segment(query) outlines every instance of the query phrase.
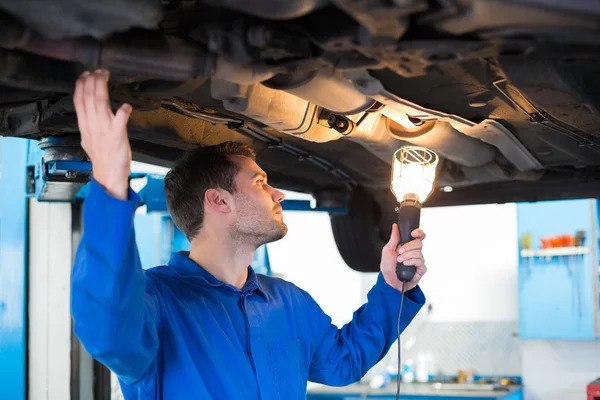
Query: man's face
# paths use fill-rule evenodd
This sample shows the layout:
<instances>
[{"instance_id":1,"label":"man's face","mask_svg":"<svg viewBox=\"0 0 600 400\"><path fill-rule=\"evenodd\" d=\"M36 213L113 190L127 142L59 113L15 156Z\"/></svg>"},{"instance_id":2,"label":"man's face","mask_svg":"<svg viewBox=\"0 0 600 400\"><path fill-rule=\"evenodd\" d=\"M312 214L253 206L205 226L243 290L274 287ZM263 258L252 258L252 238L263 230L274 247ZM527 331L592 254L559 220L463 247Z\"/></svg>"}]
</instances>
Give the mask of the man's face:
<instances>
[{"instance_id":1,"label":"man's face","mask_svg":"<svg viewBox=\"0 0 600 400\"><path fill-rule=\"evenodd\" d=\"M235 179L237 191L233 194L235 209L235 215L231 227L233 237L246 242L250 242L257 247L263 244L279 240L285 236L288 229L283 220L282 208L280 203L285 197L283 193L268 185L266 173L251 159L240 156L235 156L231 159L241 168Z\"/></svg>"}]
</instances>

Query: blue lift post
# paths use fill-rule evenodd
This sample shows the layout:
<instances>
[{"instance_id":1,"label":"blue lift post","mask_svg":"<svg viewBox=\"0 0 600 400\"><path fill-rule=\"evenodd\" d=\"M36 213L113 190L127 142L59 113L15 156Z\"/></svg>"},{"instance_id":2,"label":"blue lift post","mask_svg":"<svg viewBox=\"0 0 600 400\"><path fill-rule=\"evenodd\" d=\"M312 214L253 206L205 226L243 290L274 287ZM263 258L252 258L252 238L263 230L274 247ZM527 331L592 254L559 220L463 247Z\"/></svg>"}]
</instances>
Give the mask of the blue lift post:
<instances>
[{"instance_id":1,"label":"blue lift post","mask_svg":"<svg viewBox=\"0 0 600 400\"><path fill-rule=\"evenodd\" d=\"M27 177L26 170L28 151L31 142L21 139L0 137L0 399L20 400L26 398L26 347L27 343L26 294L27 275L26 271L27 259L27 208L26 187Z\"/></svg>"}]
</instances>

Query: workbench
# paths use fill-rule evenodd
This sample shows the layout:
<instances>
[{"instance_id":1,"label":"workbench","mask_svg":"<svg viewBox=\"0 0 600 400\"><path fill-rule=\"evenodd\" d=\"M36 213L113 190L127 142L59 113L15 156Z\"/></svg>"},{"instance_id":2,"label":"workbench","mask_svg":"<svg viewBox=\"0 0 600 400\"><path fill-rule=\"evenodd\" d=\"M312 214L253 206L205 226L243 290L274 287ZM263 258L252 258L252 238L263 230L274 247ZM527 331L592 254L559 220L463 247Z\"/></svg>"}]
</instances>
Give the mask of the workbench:
<instances>
[{"instance_id":1,"label":"workbench","mask_svg":"<svg viewBox=\"0 0 600 400\"><path fill-rule=\"evenodd\" d=\"M455 400L459 399L480 400L500 399L505 400L523 400L522 387L518 385L504 387L494 390L488 385L481 385L481 389L477 389L477 384L465 385L462 390L458 384L446 383L442 384L428 383L402 383L400 399L413 400ZM306 400L337 400L356 399L365 400L378 399L396 399L396 382L392 381L388 387L381 389L371 389L367 384L359 383L343 387L333 387L322 385L313 386L307 392Z\"/></svg>"}]
</instances>

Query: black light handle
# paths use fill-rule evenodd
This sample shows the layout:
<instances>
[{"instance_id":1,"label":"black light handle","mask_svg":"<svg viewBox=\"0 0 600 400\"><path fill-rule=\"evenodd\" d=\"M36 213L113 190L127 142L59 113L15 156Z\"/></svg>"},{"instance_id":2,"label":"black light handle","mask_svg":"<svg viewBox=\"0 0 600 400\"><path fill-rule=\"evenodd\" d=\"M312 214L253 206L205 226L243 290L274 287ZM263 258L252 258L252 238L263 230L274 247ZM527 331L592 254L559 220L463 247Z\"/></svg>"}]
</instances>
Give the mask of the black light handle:
<instances>
[{"instance_id":1,"label":"black light handle","mask_svg":"<svg viewBox=\"0 0 600 400\"><path fill-rule=\"evenodd\" d=\"M411 232L420 227L420 220L421 208L420 204L415 202L416 203L401 205L399 209L398 224L401 239L400 240L400 245L403 245L413 240ZM396 270L396 274L399 280L407 282L412 280L416 272L416 266L406 266L402 263L397 263Z\"/></svg>"}]
</instances>

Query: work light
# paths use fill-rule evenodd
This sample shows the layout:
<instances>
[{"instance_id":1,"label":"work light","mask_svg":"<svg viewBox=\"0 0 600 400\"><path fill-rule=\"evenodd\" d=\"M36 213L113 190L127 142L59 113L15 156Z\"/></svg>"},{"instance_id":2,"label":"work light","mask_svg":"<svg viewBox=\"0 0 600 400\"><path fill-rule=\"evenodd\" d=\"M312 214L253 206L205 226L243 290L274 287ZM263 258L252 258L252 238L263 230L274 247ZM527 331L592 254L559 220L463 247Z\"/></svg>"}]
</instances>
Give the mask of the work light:
<instances>
[{"instance_id":1,"label":"work light","mask_svg":"<svg viewBox=\"0 0 600 400\"><path fill-rule=\"evenodd\" d=\"M400 244L403 245L412 240L411 232L419 227L422 203L427 199L432 190L439 158L436 153L426 148L417 146L403 146L394 153L391 184L391 189L399 204L398 210L398 224L401 240ZM396 272L398 279L405 282L411 281L414 276L416 270L414 266L406 266L402 263L397 263Z\"/></svg>"}]
</instances>

